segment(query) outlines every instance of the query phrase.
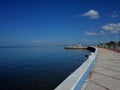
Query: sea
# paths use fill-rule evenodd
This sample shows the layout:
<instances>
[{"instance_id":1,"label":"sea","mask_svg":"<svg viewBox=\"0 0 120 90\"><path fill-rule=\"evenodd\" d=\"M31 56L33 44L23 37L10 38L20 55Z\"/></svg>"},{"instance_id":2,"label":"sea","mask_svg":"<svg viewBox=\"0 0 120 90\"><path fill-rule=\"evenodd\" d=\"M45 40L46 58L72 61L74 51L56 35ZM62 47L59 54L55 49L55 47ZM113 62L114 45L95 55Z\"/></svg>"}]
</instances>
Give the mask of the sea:
<instances>
[{"instance_id":1,"label":"sea","mask_svg":"<svg viewBox=\"0 0 120 90\"><path fill-rule=\"evenodd\" d=\"M65 51L64 46L42 46L38 47L26 46L0 46L0 90L52 90L54 89L62 82L72 73L79 67L87 60L87 56L86 58L85 55L89 55L91 53L87 50L66 50Z\"/></svg>"}]
</instances>

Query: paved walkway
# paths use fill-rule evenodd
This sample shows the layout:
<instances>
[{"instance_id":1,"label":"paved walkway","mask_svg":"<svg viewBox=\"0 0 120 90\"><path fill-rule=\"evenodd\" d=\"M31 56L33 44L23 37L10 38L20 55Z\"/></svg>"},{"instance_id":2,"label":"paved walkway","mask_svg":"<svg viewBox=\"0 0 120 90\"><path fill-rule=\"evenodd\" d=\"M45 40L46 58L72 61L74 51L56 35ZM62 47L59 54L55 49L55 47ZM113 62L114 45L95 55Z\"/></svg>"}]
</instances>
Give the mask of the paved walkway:
<instances>
[{"instance_id":1,"label":"paved walkway","mask_svg":"<svg viewBox=\"0 0 120 90\"><path fill-rule=\"evenodd\" d=\"M92 71L91 72L84 85L83 86L82 90L120 90L120 53L115 52L110 50L104 49L98 49L99 51L99 53L94 66Z\"/></svg>"}]
</instances>

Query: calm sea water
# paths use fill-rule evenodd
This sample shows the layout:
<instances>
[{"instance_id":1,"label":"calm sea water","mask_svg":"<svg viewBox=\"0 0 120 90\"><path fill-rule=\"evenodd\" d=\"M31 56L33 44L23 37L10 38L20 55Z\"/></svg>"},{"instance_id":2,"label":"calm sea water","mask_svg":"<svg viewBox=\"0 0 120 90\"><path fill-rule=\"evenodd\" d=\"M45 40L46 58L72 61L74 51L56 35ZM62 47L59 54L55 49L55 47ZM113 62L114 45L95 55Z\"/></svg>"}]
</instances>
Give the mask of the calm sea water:
<instances>
[{"instance_id":1,"label":"calm sea water","mask_svg":"<svg viewBox=\"0 0 120 90\"><path fill-rule=\"evenodd\" d=\"M90 54L90 52L86 50L64 50L63 46L48 46L46 47L5 47L1 47L0 50L0 90L52 90L58 86L62 81L74 71L87 59L85 56L85 54Z\"/></svg>"}]
</instances>

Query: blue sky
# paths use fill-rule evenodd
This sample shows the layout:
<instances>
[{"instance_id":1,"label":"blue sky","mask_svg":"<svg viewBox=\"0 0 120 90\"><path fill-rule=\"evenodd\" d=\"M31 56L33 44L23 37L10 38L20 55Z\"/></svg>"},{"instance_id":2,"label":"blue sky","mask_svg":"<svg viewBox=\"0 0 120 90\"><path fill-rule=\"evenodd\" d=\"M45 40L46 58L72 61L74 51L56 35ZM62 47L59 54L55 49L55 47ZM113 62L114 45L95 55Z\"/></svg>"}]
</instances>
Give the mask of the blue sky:
<instances>
[{"instance_id":1,"label":"blue sky","mask_svg":"<svg viewBox=\"0 0 120 90\"><path fill-rule=\"evenodd\" d=\"M10 44L29 43L49 43L53 42L60 43L77 43L79 42L88 44L95 43L93 44L98 43L101 41L105 42L111 40L120 40L120 1L118 0L0 0L0 45Z\"/></svg>"}]
</instances>

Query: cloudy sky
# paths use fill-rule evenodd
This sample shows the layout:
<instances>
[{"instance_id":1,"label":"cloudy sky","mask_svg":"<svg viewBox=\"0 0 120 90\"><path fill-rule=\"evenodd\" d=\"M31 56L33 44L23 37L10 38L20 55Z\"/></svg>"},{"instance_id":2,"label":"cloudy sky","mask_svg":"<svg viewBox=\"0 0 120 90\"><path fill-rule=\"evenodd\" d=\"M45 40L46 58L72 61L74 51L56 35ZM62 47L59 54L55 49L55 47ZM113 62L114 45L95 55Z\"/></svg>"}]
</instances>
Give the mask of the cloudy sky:
<instances>
[{"instance_id":1,"label":"cloudy sky","mask_svg":"<svg viewBox=\"0 0 120 90\"><path fill-rule=\"evenodd\" d=\"M58 42L62 42L66 43L70 42L75 43L79 42L88 44L93 43L98 43L102 41L104 42L112 40L120 40L120 0L0 0L0 44L17 43L43 43Z\"/></svg>"}]
</instances>

